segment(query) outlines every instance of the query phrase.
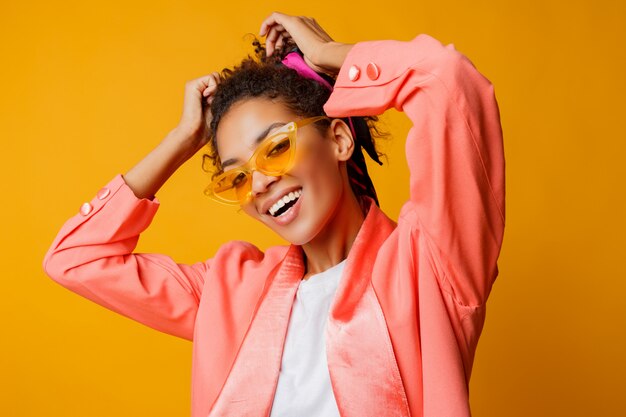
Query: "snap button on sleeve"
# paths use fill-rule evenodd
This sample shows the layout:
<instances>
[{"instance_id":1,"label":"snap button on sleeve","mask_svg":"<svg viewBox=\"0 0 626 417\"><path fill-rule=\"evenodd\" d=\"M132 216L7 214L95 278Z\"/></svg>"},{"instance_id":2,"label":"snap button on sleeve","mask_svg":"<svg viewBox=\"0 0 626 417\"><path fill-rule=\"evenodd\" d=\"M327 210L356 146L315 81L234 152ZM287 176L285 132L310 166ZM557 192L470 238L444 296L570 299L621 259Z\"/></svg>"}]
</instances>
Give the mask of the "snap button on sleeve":
<instances>
[{"instance_id":1,"label":"snap button on sleeve","mask_svg":"<svg viewBox=\"0 0 626 417\"><path fill-rule=\"evenodd\" d=\"M110 189L106 187L104 187L98 191L97 195L98 199L102 200L109 196L110 192Z\"/></svg>"},{"instance_id":2,"label":"snap button on sleeve","mask_svg":"<svg viewBox=\"0 0 626 417\"><path fill-rule=\"evenodd\" d=\"M352 65L349 70L348 75L349 79L352 81L356 81L359 77L360 73L360 69L358 66L354 65Z\"/></svg>"},{"instance_id":3,"label":"snap button on sleeve","mask_svg":"<svg viewBox=\"0 0 626 417\"><path fill-rule=\"evenodd\" d=\"M85 202L81 207L80 210L81 214L85 215L84 216L88 215L91 211L92 210L92 206L89 202Z\"/></svg>"},{"instance_id":4,"label":"snap button on sleeve","mask_svg":"<svg viewBox=\"0 0 626 417\"><path fill-rule=\"evenodd\" d=\"M371 80L375 80L379 77L380 73L380 69L379 68L375 63L371 62L367 65L366 72L368 76Z\"/></svg>"}]
</instances>

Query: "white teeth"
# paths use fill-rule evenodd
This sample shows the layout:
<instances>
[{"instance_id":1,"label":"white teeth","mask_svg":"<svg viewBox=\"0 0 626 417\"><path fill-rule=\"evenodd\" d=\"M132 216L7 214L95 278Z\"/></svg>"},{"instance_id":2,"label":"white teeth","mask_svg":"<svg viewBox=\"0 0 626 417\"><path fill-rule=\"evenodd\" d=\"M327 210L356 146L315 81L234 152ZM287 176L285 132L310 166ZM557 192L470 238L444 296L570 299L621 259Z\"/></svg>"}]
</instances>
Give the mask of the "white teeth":
<instances>
[{"instance_id":1,"label":"white teeth","mask_svg":"<svg viewBox=\"0 0 626 417\"><path fill-rule=\"evenodd\" d=\"M286 206L284 205L300 197L301 195L302 189L298 189L300 190L290 192L278 200L273 204L269 210L269 213L273 216L280 208Z\"/></svg>"}]
</instances>

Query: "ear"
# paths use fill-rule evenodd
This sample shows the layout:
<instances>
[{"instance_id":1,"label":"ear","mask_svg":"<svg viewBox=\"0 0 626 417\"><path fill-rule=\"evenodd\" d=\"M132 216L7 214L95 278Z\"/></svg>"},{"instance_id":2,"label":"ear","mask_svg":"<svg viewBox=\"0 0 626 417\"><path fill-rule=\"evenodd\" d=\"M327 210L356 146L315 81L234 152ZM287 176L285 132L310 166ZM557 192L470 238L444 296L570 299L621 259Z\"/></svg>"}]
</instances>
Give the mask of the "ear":
<instances>
[{"instance_id":1,"label":"ear","mask_svg":"<svg viewBox=\"0 0 626 417\"><path fill-rule=\"evenodd\" d=\"M338 161L345 161L349 160L354 150L355 144L355 140L352 135L349 125L340 119L333 119L329 128L329 133L332 144L332 150Z\"/></svg>"}]
</instances>

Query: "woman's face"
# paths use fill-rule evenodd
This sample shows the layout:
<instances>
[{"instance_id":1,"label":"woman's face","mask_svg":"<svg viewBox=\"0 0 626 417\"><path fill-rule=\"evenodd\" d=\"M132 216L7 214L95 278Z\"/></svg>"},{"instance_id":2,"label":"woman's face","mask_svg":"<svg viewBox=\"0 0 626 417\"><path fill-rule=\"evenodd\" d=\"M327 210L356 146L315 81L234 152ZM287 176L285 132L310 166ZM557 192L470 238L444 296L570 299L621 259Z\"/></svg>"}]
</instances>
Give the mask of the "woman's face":
<instances>
[{"instance_id":1,"label":"woman's face","mask_svg":"<svg viewBox=\"0 0 626 417\"><path fill-rule=\"evenodd\" d=\"M252 198L241 207L247 214L265 224L289 242L298 245L308 243L328 225L335 214L344 195L348 181L343 162L350 158L353 144L349 129L340 119L334 119L325 136L312 124L297 128L296 150L298 158L294 167L283 176L267 176L255 170L252 174ZM225 171L241 165L248 161L256 148L260 136L266 137L287 123L301 119L280 102L265 98L253 98L236 102L221 119L216 133L217 147L221 161L229 165L222 166ZM276 212L277 202L287 196L288 203Z\"/></svg>"}]
</instances>

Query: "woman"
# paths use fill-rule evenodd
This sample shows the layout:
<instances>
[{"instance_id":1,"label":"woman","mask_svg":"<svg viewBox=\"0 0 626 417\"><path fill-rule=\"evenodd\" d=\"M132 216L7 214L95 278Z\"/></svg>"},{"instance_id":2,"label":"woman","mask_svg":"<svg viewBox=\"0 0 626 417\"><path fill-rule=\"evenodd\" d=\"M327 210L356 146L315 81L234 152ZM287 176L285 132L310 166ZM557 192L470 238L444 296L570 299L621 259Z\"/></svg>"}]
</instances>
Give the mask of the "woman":
<instances>
[{"instance_id":1,"label":"woman","mask_svg":"<svg viewBox=\"0 0 626 417\"><path fill-rule=\"evenodd\" d=\"M124 175L118 174L62 226L44 260L44 269L58 283L106 307L166 333L193 340L192 416L321 416L469 416L469 381L476 347L484 322L487 297L498 274L497 262L504 232L504 157L498 108L492 84L459 52L422 33L409 41L383 40L346 44L335 42L313 19L274 13L261 24L261 35L267 38L260 64L245 59L240 67L187 82L183 113L180 123L150 154ZM210 137L217 173L206 193L221 201L236 205L292 243L261 251L251 243L236 240L222 246L209 260L190 265L177 263L166 255L133 253L140 233L148 227L160 204L154 194L177 168L206 144ZM362 147L377 160L367 121L391 107L404 111L413 123L405 146L410 173L410 199L403 205L397 224L378 208L376 196L362 159Z\"/></svg>"}]
</instances>

